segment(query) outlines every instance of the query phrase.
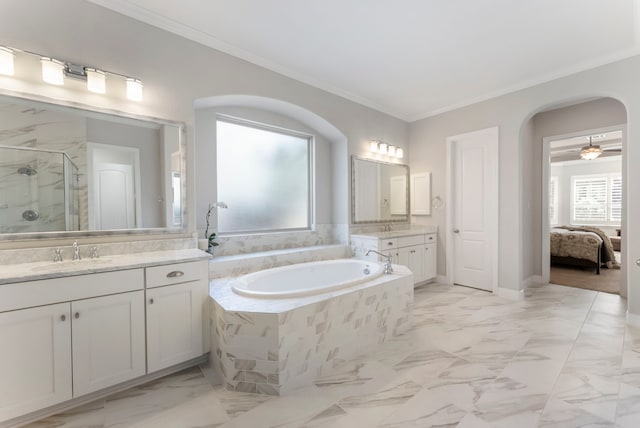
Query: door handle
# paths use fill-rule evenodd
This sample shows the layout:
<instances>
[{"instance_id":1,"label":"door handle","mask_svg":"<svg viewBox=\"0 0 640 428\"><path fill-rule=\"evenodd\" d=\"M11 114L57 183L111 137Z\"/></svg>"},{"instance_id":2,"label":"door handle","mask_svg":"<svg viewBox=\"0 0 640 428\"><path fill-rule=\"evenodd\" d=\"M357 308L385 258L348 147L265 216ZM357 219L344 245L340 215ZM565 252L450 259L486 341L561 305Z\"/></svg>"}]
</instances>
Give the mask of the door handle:
<instances>
[{"instance_id":1,"label":"door handle","mask_svg":"<svg viewBox=\"0 0 640 428\"><path fill-rule=\"evenodd\" d=\"M640 259L637 259L636 261L636 265L640 267Z\"/></svg>"},{"instance_id":2,"label":"door handle","mask_svg":"<svg viewBox=\"0 0 640 428\"><path fill-rule=\"evenodd\" d=\"M461 231L460 230L456 228L457 229L453 229L453 233L457 234Z\"/></svg>"},{"instance_id":3,"label":"door handle","mask_svg":"<svg viewBox=\"0 0 640 428\"><path fill-rule=\"evenodd\" d=\"M173 278L182 277L184 274L184 272L180 271L174 271L170 272L166 275L168 279L169 278Z\"/></svg>"}]
</instances>

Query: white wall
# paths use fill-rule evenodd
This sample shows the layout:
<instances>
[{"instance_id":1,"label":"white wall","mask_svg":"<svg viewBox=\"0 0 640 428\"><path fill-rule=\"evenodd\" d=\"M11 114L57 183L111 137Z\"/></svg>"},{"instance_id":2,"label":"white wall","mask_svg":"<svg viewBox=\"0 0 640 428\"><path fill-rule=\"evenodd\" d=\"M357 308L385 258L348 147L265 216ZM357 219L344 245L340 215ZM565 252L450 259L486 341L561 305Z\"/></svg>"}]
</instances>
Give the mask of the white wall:
<instances>
[{"instance_id":1,"label":"white wall","mask_svg":"<svg viewBox=\"0 0 640 428\"><path fill-rule=\"evenodd\" d=\"M0 43L70 61L136 77L144 82L144 101L139 103L130 102L123 97L124 83L108 80L108 94L104 96L89 93L80 82L70 82L61 88L41 83L37 58L27 65L16 62L16 78L0 76L0 89L29 93L106 108L186 123L188 182L189 197L188 206L189 226L188 235L196 230L195 177L196 141L194 135L194 100L207 97L238 94L256 96L280 100L302 107L334 125L347 139L348 145L333 152L335 172L348 178L349 155L367 155L370 139L378 139L403 148L408 156L408 123L212 49L81 0L46 1L2 0L0 19ZM349 180L331 183L338 192L343 205L333 205L332 217L341 219L343 231L347 229L349 214ZM12 248L18 245L39 245L33 242L24 244L2 242L0 248ZM199 189L216 183L199 183Z\"/></svg>"},{"instance_id":2,"label":"white wall","mask_svg":"<svg viewBox=\"0 0 640 428\"><path fill-rule=\"evenodd\" d=\"M531 130L527 129L528 121L537 113L555 106L606 96L622 101L627 111L627 143L623 157L623 170L627 171L626 190L626 237L622 245L627 247L625 263L634 266L627 271L629 288L629 311L634 322L640 322L640 269L635 268L635 261L640 258L640 221L632 219L640 219L640 169L629 166L640 163L640 145L633 143L640 131L640 87L637 83L637 77L640 72L640 56L628 59L556 80L412 123L410 130L411 167L414 171L425 170L433 172L433 195L445 195L446 137L493 126L500 126L500 139L499 174L500 178L499 231L499 287L514 290L522 290L526 278L523 260L536 259L536 248L529 239L541 241L533 231L538 221L534 217L525 215L526 204L525 189L540 193L542 154L542 145L532 143ZM447 227L444 212L429 217L415 218L415 222L438 225L442 231ZM440 243L438 273L443 274L445 249ZM523 166L524 162L533 164L530 169Z\"/></svg>"}]
</instances>

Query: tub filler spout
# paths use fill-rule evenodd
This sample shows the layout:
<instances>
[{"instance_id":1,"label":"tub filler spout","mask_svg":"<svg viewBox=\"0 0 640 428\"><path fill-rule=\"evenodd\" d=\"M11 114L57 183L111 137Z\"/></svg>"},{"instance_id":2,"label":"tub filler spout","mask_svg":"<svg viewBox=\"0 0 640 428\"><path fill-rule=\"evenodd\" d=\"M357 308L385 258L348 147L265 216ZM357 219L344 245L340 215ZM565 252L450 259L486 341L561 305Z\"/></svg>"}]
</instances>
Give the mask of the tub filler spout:
<instances>
[{"instance_id":1,"label":"tub filler spout","mask_svg":"<svg viewBox=\"0 0 640 428\"><path fill-rule=\"evenodd\" d=\"M388 255L384 254L372 249L371 249L366 252L365 256L368 256L371 252L375 253L383 257L385 257L385 262L383 267L384 269L384 274L392 274L393 272L392 264L391 260L392 256L390 254Z\"/></svg>"}]
</instances>

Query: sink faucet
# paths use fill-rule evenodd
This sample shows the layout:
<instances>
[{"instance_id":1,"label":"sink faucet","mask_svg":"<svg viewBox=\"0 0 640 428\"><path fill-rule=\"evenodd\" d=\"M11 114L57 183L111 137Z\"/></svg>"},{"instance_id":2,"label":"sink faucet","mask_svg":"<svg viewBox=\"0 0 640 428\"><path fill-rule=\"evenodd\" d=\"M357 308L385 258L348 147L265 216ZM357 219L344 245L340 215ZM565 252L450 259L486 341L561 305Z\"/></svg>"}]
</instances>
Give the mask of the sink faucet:
<instances>
[{"instance_id":1,"label":"sink faucet","mask_svg":"<svg viewBox=\"0 0 640 428\"><path fill-rule=\"evenodd\" d=\"M372 249L369 249L365 254L365 256L368 256L372 252L379 255L383 257L385 257L384 270L384 274L392 274L393 270L391 260L392 256L389 254L384 254Z\"/></svg>"},{"instance_id":2,"label":"sink faucet","mask_svg":"<svg viewBox=\"0 0 640 428\"><path fill-rule=\"evenodd\" d=\"M56 248L54 252L54 256L53 263L62 262L62 251L60 248Z\"/></svg>"},{"instance_id":3,"label":"sink faucet","mask_svg":"<svg viewBox=\"0 0 640 428\"><path fill-rule=\"evenodd\" d=\"M79 251L79 247L78 240L75 240L72 245L73 247L74 252L73 259L74 261L79 260L81 260L81 257Z\"/></svg>"}]
</instances>

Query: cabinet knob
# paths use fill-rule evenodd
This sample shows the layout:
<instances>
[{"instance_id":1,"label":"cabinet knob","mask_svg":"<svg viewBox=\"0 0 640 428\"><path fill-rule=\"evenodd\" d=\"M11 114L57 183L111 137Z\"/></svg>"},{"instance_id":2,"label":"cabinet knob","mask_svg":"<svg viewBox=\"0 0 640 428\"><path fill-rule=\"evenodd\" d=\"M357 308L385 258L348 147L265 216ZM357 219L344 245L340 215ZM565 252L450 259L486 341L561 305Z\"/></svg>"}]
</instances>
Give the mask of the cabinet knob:
<instances>
[{"instance_id":1,"label":"cabinet knob","mask_svg":"<svg viewBox=\"0 0 640 428\"><path fill-rule=\"evenodd\" d=\"M431 236L430 235L429 240L433 240L433 237Z\"/></svg>"},{"instance_id":2,"label":"cabinet knob","mask_svg":"<svg viewBox=\"0 0 640 428\"><path fill-rule=\"evenodd\" d=\"M79 312L76 312L74 315L74 317L75 319L79 319L80 315Z\"/></svg>"},{"instance_id":3,"label":"cabinet knob","mask_svg":"<svg viewBox=\"0 0 640 428\"><path fill-rule=\"evenodd\" d=\"M66 314L65 316L64 314L60 316L60 319L62 322L66 321Z\"/></svg>"},{"instance_id":4,"label":"cabinet knob","mask_svg":"<svg viewBox=\"0 0 640 428\"><path fill-rule=\"evenodd\" d=\"M457 234L461 231L460 230L456 228L456 229L453 230L453 233Z\"/></svg>"},{"instance_id":5,"label":"cabinet knob","mask_svg":"<svg viewBox=\"0 0 640 428\"><path fill-rule=\"evenodd\" d=\"M150 305L154 304L154 299L152 298L149 299L149 303Z\"/></svg>"},{"instance_id":6,"label":"cabinet knob","mask_svg":"<svg viewBox=\"0 0 640 428\"><path fill-rule=\"evenodd\" d=\"M180 271L174 271L170 272L166 275L168 279L169 278L173 278L180 277L184 275L184 272Z\"/></svg>"}]
</instances>

